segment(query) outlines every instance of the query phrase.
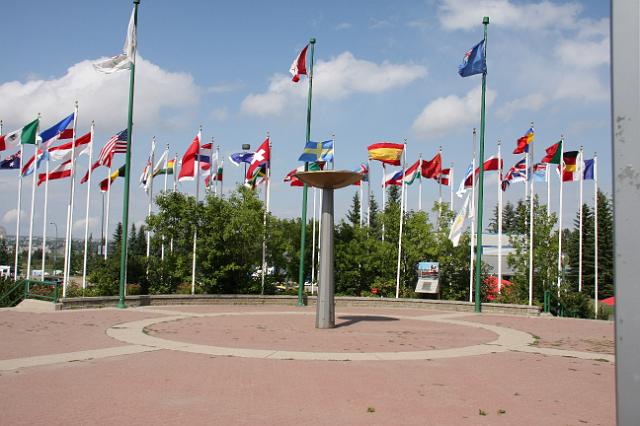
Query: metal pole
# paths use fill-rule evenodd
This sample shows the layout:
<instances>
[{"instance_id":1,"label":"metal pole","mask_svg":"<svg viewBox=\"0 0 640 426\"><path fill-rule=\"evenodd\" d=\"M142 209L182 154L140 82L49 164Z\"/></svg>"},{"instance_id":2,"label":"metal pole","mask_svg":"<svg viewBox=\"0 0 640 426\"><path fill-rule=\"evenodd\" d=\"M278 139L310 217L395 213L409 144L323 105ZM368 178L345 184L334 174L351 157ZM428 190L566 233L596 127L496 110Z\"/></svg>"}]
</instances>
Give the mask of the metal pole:
<instances>
[{"instance_id":1,"label":"metal pole","mask_svg":"<svg viewBox=\"0 0 640 426\"><path fill-rule=\"evenodd\" d=\"M69 271L70 263L69 259L71 252L71 233L73 206L74 180L75 162L75 150L77 131L78 109L78 104L76 100L75 107L73 125L71 170L70 195L69 202L67 208L67 218L65 234L65 245L63 273L63 297L66 297L66 293L69 283Z\"/></svg>"},{"instance_id":2,"label":"metal pole","mask_svg":"<svg viewBox=\"0 0 640 426\"><path fill-rule=\"evenodd\" d=\"M20 143L20 166L18 169L19 178L18 185L17 217L16 222L16 233L15 250L14 277L14 281L18 281L18 266L19 252L20 230L21 203L22 185L22 167L25 163L24 160L24 145Z\"/></svg>"},{"instance_id":3,"label":"metal pole","mask_svg":"<svg viewBox=\"0 0 640 426\"><path fill-rule=\"evenodd\" d=\"M385 212L386 208L386 181L385 183L386 175L386 167L385 163L382 163L382 211ZM382 224L382 240L384 243L385 239L385 222L383 219Z\"/></svg>"},{"instance_id":4,"label":"metal pole","mask_svg":"<svg viewBox=\"0 0 640 426\"><path fill-rule=\"evenodd\" d=\"M266 249L267 227L267 219L269 211L269 199L271 170L270 169L270 159L267 163L266 177L265 190L265 207L263 217L263 237L262 248L261 281L261 294L264 295L265 281L265 277L267 265L266 260ZM266 135L269 140L269 153L270 151L269 159L271 156L271 147L272 147L270 139L269 134Z\"/></svg>"},{"instance_id":5,"label":"metal pole","mask_svg":"<svg viewBox=\"0 0 640 426\"><path fill-rule=\"evenodd\" d=\"M534 284L533 280L534 268L534 181L533 174L527 171L530 182L525 182L525 185L530 184L530 188L529 229L529 278L529 306L532 306L533 298L533 288ZM532 170L534 168L533 153L534 148L533 143L530 142L528 155ZM533 130L533 122L531 127Z\"/></svg>"},{"instance_id":6,"label":"metal pole","mask_svg":"<svg viewBox=\"0 0 640 426\"><path fill-rule=\"evenodd\" d=\"M299 282L297 306L304 306L304 302L303 298L304 292L304 260L305 252L306 230L307 198L308 186L305 182L303 189L302 210L301 217L301 238L300 245L299 268ZM316 38L311 38L309 42L311 46L310 59L310 68L308 76L308 100L307 113L306 136L306 142L310 142L312 94L313 73L314 55L314 47L316 42ZM304 165L304 170L308 171L308 164L306 161Z\"/></svg>"},{"instance_id":7,"label":"metal pole","mask_svg":"<svg viewBox=\"0 0 640 426\"><path fill-rule=\"evenodd\" d=\"M557 281L558 293L559 294L561 284L562 280L562 219L563 197L563 183L564 161L563 157L564 151L564 141L563 136L561 136L560 147L561 152L560 155L560 163L559 165L560 169L559 182L560 180L559 202L558 225L558 273Z\"/></svg>"},{"instance_id":8,"label":"metal pole","mask_svg":"<svg viewBox=\"0 0 640 426\"><path fill-rule=\"evenodd\" d=\"M367 187L368 185L367 194L367 227L370 227L371 205L371 175L370 177L371 169L371 161L367 159Z\"/></svg>"},{"instance_id":9,"label":"metal pole","mask_svg":"<svg viewBox=\"0 0 640 426\"><path fill-rule=\"evenodd\" d=\"M594 154L593 164L594 170L594 287L594 318L597 319L598 311L599 291L598 272L598 194L597 171L597 156L598 155Z\"/></svg>"},{"instance_id":10,"label":"metal pole","mask_svg":"<svg viewBox=\"0 0 640 426\"><path fill-rule=\"evenodd\" d=\"M47 230L48 202L48 193L49 171L49 166L48 145L46 145L47 151L45 170L45 188L44 201L43 224L42 247L41 267L42 275L43 281L45 277L46 263L46 244ZM45 147L43 147L43 156L44 152Z\"/></svg>"},{"instance_id":11,"label":"metal pole","mask_svg":"<svg viewBox=\"0 0 640 426\"><path fill-rule=\"evenodd\" d=\"M473 302L474 265L475 229L475 223L473 219L471 220L470 239L470 258L469 281L469 302ZM476 130L474 127L473 132L473 152L471 174L472 172L472 185L471 204L469 208L469 212L475 212L476 200L476 181L475 177L476 159ZM463 180L467 177L463 176Z\"/></svg>"},{"instance_id":12,"label":"metal pole","mask_svg":"<svg viewBox=\"0 0 640 426\"><path fill-rule=\"evenodd\" d=\"M36 178L37 176L38 157L39 145L36 138L36 142L34 146L34 156L32 186L30 217L29 235L28 244L27 263L27 267L26 278L29 279L31 278L31 270L32 248L33 228L35 205L35 191L37 184Z\"/></svg>"},{"instance_id":13,"label":"metal pole","mask_svg":"<svg viewBox=\"0 0 640 426\"><path fill-rule=\"evenodd\" d=\"M418 210L422 212L422 155L420 152L419 157L419 189L418 206Z\"/></svg>"},{"instance_id":14,"label":"metal pole","mask_svg":"<svg viewBox=\"0 0 640 426\"><path fill-rule=\"evenodd\" d=\"M104 259L107 260L108 256L108 251L109 229L109 223L110 203L110 199L111 181L112 167L110 163L107 176L107 196L106 211L105 215L106 217L105 221L104 236L105 234L104 243Z\"/></svg>"},{"instance_id":15,"label":"metal pole","mask_svg":"<svg viewBox=\"0 0 640 426\"><path fill-rule=\"evenodd\" d=\"M404 197L405 193L405 173L406 157L407 143L405 138L404 145L403 154L402 171L401 192L400 215L398 243L397 269L396 280L396 299L399 298L400 284L400 273L401 259L402 241L403 223L403 219L405 203Z\"/></svg>"},{"instance_id":16,"label":"metal pole","mask_svg":"<svg viewBox=\"0 0 640 426\"><path fill-rule=\"evenodd\" d=\"M322 188L322 207L321 244L324 252L320 259L320 279L318 291L316 311L316 328L326 329L335 327L334 286L334 243L333 239L334 223L334 189L330 188Z\"/></svg>"},{"instance_id":17,"label":"metal pole","mask_svg":"<svg viewBox=\"0 0 640 426\"><path fill-rule=\"evenodd\" d=\"M483 219L483 195L484 173L484 147L485 125L485 105L486 83L486 71L482 76L482 93L481 116L480 146L479 153L479 188L477 214L477 230L475 276L475 312L481 312L480 288L482 259L482 241ZM486 56L487 42L487 29L489 22L489 17L483 17L484 33L484 47Z\"/></svg>"},{"instance_id":18,"label":"metal pole","mask_svg":"<svg viewBox=\"0 0 640 426\"><path fill-rule=\"evenodd\" d=\"M155 136L152 139L152 146L150 162L150 169L148 173L147 179L149 180L148 185L149 190L148 199L148 208L147 221L150 217L152 212L153 196L153 180L154 178L153 173L155 165L155 151L156 141ZM146 258L148 259L150 255L151 234L149 229L147 225L146 234Z\"/></svg>"},{"instance_id":19,"label":"metal pole","mask_svg":"<svg viewBox=\"0 0 640 426\"><path fill-rule=\"evenodd\" d=\"M89 173L87 184L87 194L85 216L85 225L84 242L83 265L83 272L82 285L83 289L86 289L87 262L88 248L88 240L89 218L90 199L91 179L91 173ZM89 160L88 164L90 168L92 164L92 156L94 141L94 131L95 127L94 122L92 122L91 129L91 140L89 150Z\"/></svg>"},{"instance_id":20,"label":"metal pole","mask_svg":"<svg viewBox=\"0 0 640 426\"><path fill-rule=\"evenodd\" d=\"M580 165L579 170L579 238L579 245L578 268L578 291L581 292L582 290L582 275L583 267L582 263L583 259L583 172L584 174L583 167L584 162L583 159L583 148L581 145L579 152L579 157L578 164Z\"/></svg>"},{"instance_id":21,"label":"metal pole","mask_svg":"<svg viewBox=\"0 0 640 426\"><path fill-rule=\"evenodd\" d=\"M316 202L317 188L313 186L313 199L312 206L313 210L312 227L312 251L311 274L311 293L313 296L313 283L315 276L316 254Z\"/></svg>"},{"instance_id":22,"label":"metal pole","mask_svg":"<svg viewBox=\"0 0 640 426\"><path fill-rule=\"evenodd\" d=\"M128 225L129 205L129 194L131 167L131 147L133 124L133 107L134 95L135 73L135 53L130 69L130 83L128 113L128 123L127 144L125 166L125 177L123 199L123 207L122 222L123 236L121 245L120 268L119 291L119 301L117 307L122 308L126 307L124 302L126 290L127 262ZM138 7L141 0L133 0L134 6L134 25L137 34L137 23Z\"/></svg>"},{"instance_id":23,"label":"metal pole","mask_svg":"<svg viewBox=\"0 0 640 426\"><path fill-rule=\"evenodd\" d=\"M502 222L503 200L501 184L503 173L502 159L501 152L501 144L499 140L497 145L498 151L499 177L497 186L498 192L498 259L498 281L497 285L499 294L501 293L502 279Z\"/></svg>"},{"instance_id":24,"label":"metal pole","mask_svg":"<svg viewBox=\"0 0 640 426\"><path fill-rule=\"evenodd\" d=\"M198 219L197 213L199 209L199 171L200 167L199 154L200 146L202 139L202 125L200 128L198 135L198 149L196 153L196 159L198 159L195 164L196 201L195 207L196 215L196 222ZM197 224L194 228L193 239L192 262L192 273L191 290L191 294L194 295L195 293L195 278L196 272L197 250L197 232L198 228Z\"/></svg>"},{"instance_id":25,"label":"metal pole","mask_svg":"<svg viewBox=\"0 0 640 426\"><path fill-rule=\"evenodd\" d=\"M449 207L452 212L454 211L453 200L454 200L453 195L454 175L454 163L452 162L450 167L449 178L450 199L450 205Z\"/></svg>"}]
</instances>

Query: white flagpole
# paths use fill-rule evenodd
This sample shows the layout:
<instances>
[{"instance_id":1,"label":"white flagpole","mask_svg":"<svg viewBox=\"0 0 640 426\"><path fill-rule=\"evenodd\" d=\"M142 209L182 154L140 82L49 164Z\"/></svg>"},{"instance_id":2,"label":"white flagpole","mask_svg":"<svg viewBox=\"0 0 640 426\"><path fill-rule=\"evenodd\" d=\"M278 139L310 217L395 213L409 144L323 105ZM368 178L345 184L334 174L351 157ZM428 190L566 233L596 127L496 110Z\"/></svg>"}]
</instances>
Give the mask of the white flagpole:
<instances>
[{"instance_id":1,"label":"white flagpole","mask_svg":"<svg viewBox=\"0 0 640 426\"><path fill-rule=\"evenodd\" d=\"M33 174L32 183L31 206L30 211L30 222L29 231L28 246L26 279L31 279L31 268L32 248L33 228L35 205L35 192L37 184L36 180L38 172L38 155L39 145L38 140L36 135L36 139L34 147L35 150L34 153ZM39 124L37 129L35 134L39 133Z\"/></svg>"},{"instance_id":2,"label":"white flagpole","mask_svg":"<svg viewBox=\"0 0 640 426\"><path fill-rule=\"evenodd\" d=\"M599 292L598 269L598 194L597 171L597 154L594 154L593 162L594 184L594 250L595 248L594 257L594 283L595 287L594 292L594 307L595 313L594 318L598 319L597 318L598 310Z\"/></svg>"},{"instance_id":3,"label":"white flagpole","mask_svg":"<svg viewBox=\"0 0 640 426\"><path fill-rule=\"evenodd\" d=\"M105 246L104 247L104 259L106 260L108 256L108 251L109 229L109 220L110 200L111 178L112 171L112 167L110 164L109 166L107 178L107 197L105 217L105 227L104 232L105 236L104 241Z\"/></svg>"},{"instance_id":4,"label":"white flagpole","mask_svg":"<svg viewBox=\"0 0 640 426\"><path fill-rule=\"evenodd\" d=\"M474 262L475 230L475 220L471 220L470 252L470 260L469 283L469 302L472 303L473 301L474 267ZM476 152L476 130L474 127L473 132L473 153L471 174L472 178L472 191L470 211L475 213L475 184ZM463 179L467 178L463 176Z\"/></svg>"},{"instance_id":5,"label":"white flagpole","mask_svg":"<svg viewBox=\"0 0 640 426\"><path fill-rule=\"evenodd\" d=\"M155 136L152 139L152 143L150 163L150 169L147 173L148 185L148 209L147 220L150 218L152 210L153 198L153 173L155 165L155 151L156 141ZM148 227L146 227L146 258L148 259L150 255L150 239L151 235Z\"/></svg>"},{"instance_id":6,"label":"white flagpole","mask_svg":"<svg viewBox=\"0 0 640 426\"><path fill-rule=\"evenodd\" d=\"M202 139L202 126L200 126L198 137L198 149L196 153L195 171L196 195L196 213L199 207L199 171L200 167L199 154L200 146ZM197 225L194 228L193 240L192 261L192 277L191 294L194 295L195 293L195 282L196 266L197 244ZM197 214L196 219L197 221Z\"/></svg>"},{"instance_id":7,"label":"white flagpole","mask_svg":"<svg viewBox=\"0 0 640 426\"><path fill-rule=\"evenodd\" d=\"M169 144L167 144L165 150L163 167L164 171L164 179L163 194L166 195L167 191L168 172L167 167L168 169L168 158ZM161 260L164 260L165 250L165 236L163 233L162 237L161 252Z\"/></svg>"},{"instance_id":8,"label":"white flagpole","mask_svg":"<svg viewBox=\"0 0 640 426\"><path fill-rule=\"evenodd\" d=\"M403 223L403 219L405 204L404 195L405 197L405 172L406 160L407 142L405 138L404 143L402 169L401 194L400 217L399 227L398 244L397 271L396 278L396 299L399 298L400 284L400 271L401 259L402 241Z\"/></svg>"},{"instance_id":9,"label":"white flagpole","mask_svg":"<svg viewBox=\"0 0 640 426\"><path fill-rule=\"evenodd\" d=\"M371 169L371 161L367 159L367 187L368 185L367 194L367 227L371 226L370 225L370 218L371 214L370 210L371 206L371 175L370 177Z\"/></svg>"},{"instance_id":10,"label":"white flagpole","mask_svg":"<svg viewBox=\"0 0 640 426\"><path fill-rule=\"evenodd\" d=\"M67 208L67 218L65 238L65 248L63 274L63 298L66 297L66 292L69 286L70 268L71 264L70 260L71 248L72 225L73 217L74 185L75 181L74 177L75 159L75 148L77 135L78 103L76 100L74 113L72 143L70 186L69 202Z\"/></svg>"},{"instance_id":11,"label":"white flagpole","mask_svg":"<svg viewBox=\"0 0 640 426\"><path fill-rule=\"evenodd\" d=\"M422 155L420 152L419 159L419 191L418 206L418 210L422 212Z\"/></svg>"},{"instance_id":12,"label":"white flagpole","mask_svg":"<svg viewBox=\"0 0 640 426\"><path fill-rule=\"evenodd\" d=\"M83 265L83 270L82 285L83 289L86 289L87 262L88 254L88 241L89 219L90 198L91 182L91 173L89 173L87 184L86 208L85 213L85 225L84 242ZM92 122L91 129L91 138L89 150L89 163L88 161L89 168L91 168L92 162L92 156L94 141L94 137L95 127L94 122Z\"/></svg>"},{"instance_id":13,"label":"white flagpole","mask_svg":"<svg viewBox=\"0 0 640 426\"><path fill-rule=\"evenodd\" d=\"M529 187L528 183L529 181L529 157L527 153L526 152L524 153L525 159L525 183L524 187L525 191L525 196L524 201L525 203L528 198L528 194L529 195L528 191Z\"/></svg>"},{"instance_id":14,"label":"white flagpole","mask_svg":"<svg viewBox=\"0 0 640 426\"><path fill-rule=\"evenodd\" d=\"M534 246L534 179L533 174L527 169L527 176L531 182L525 182L525 185L530 184L530 194L529 228L530 226L529 235L529 306L532 306L533 298L533 282L534 252L533 254ZM528 159L532 169L534 168L533 153L534 148L533 143L529 143L529 151L527 155ZM533 122L531 127L533 130Z\"/></svg>"},{"instance_id":15,"label":"white flagpole","mask_svg":"<svg viewBox=\"0 0 640 426\"><path fill-rule=\"evenodd\" d=\"M217 194L218 180L218 176L217 174L218 170L222 164L223 159L222 161L220 158L220 145L216 145L216 167L214 177L215 175L216 179L214 185L214 194ZM220 185L220 190L219 197L222 197L222 182L221 180L219 181Z\"/></svg>"},{"instance_id":16,"label":"white flagpole","mask_svg":"<svg viewBox=\"0 0 640 426\"><path fill-rule=\"evenodd\" d=\"M265 208L263 216L263 231L262 252L261 275L261 294L264 295L265 281L266 267L267 269L266 258L266 248L267 226L267 218L269 210L270 182L271 173L270 168L270 159L267 163L266 177L265 190ZM271 142L269 133L267 133L267 137L269 140L269 159L271 155Z\"/></svg>"},{"instance_id":17,"label":"white flagpole","mask_svg":"<svg viewBox=\"0 0 640 426\"><path fill-rule=\"evenodd\" d=\"M24 145L20 143L20 166L18 169L19 178L18 189L17 215L16 224L16 235L15 252L14 275L14 281L18 281L18 264L19 252L20 230L21 203L22 185L22 168L25 164L24 157Z\"/></svg>"},{"instance_id":18,"label":"white flagpole","mask_svg":"<svg viewBox=\"0 0 640 426\"><path fill-rule=\"evenodd\" d=\"M551 165L547 163L546 167L546 171L545 171L547 183L547 216L550 216L551 210L550 212L551 192Z\"/></svg>"},{"instance_id":19,"label":"white flagpole","mask_svg":"<svg viewBox=\"0 0 640 426\"><path fill-rule=\"evenodd\" d=\"M359 222L360 227L362 227L364 223L364 219L363 217L364 207L363 190L364 182L360 181L359 189L360 203L360 208L359 215L360 213Z\"/></svg>"},{"instance_id":20,"label":"white flagpole","mask_svg":"<svg viewBox=\"0 0 640 426\"><path fill-rule=\"evenodd\" d=\"M386 175L386 170L385 163L382 163L382 209L383 213L385 211L386 203L386 193L385 195L386 189L385 183ZM384 243L385 237L385 228L384 219L382 222L382 240Z\"/></svg>"},{"instance_id":21,"label":"white flagpole","mask_svg":"<svg viewBox=\"0 0 640 426\"><path fill-rule=\"evenodd\" d=\"M578 268L578 291L581 292L582 290L583 252L583 184L583 148L581 145L579 152L579 158L577 162L580 165L579 170L579 245Z\"/></svg>"},{"instance_id":22,"label":"white flagpole","mask_svg":"<svg viewBox=\"0 0 640 426\"><path fill-rule=\"evenodd\" d=\"M497 284L498 288L498 293L501 294L502 280L502 226L503 196L502 192L501 184L503 173L501 150L501 144L498 140L498 153L499 175L498 183L497 187L498 191L498 255L498 280Z\"/></svg>"},{"instance_id":23,"label":"white flagpole","mask_svg":"<svg viewBox=\"0 0 640 426\"><path fill-rule=\"evenodd\" d=\"M562 135L561 139L560 166L560 173L559 178L560 182L560 186L558 224L559 237L558 240L558 276L557 280L558 292L559 292L562 280L562 218L563 196L563 183L564 161L563 155L564 153L564 141Z\"/></svg>"},{"instance_id":24,"label":"white flagpole","mask_svg":"<svg viewBox=\"0 0 640 426\"><path fill-rule=\"evenodd\" d=\"M438 187L439 191L438 210L438 229L439 231L441 227L442 209L442 190L441 177L442 176L438 175ZM442 157L442 146L439 147L439 153L441 159Z\"/></svg>"},{"instance_id":25,"label":"white flagpole","mask_svg":"<svg viewBox=\"0 0 640 426\"><path fill-rule=\"evenodd\" d=\"M453 201L454 201L453 193L454 177L454 163L452 162L450 167L449 178L450 199L450 205L449 207L451 211L454 211Z\"/></svg>"},{"instance_id":26,"label":"white flagpole","mask_svg":"<svg viewBox=\"0 0 640 426\"><path fill-rule=\"evenodd\" d=\"M175 153L174 158L173 168L172 172L173 176L173 193L177 192L177 177L178 155L179 154ZM170 241L170 252L173 253L174 245L174 240L173 235Z\"/></svg>"},{"instance_id":27,"label":"white flagpole","mask_svg":"<svg viewBox=\"0 0 640 426\"><path fill-rule=\"evenodd\" d=\"M312 206L313 210L312 225L312 250L311 273L311 293L313 296L313 283L315 276L316 254L315 256L316 250L316 204L317 192L316 187L313 187L313 201Z\"/></svg>"},{"instance_id":28,"label":"white flagpole","mask_svg":"<svg viewBox=\"0 0 640 426\"><path fill-rule=\"evenodd\" d=\"M48 145L47 148L47 152L45 170L45 188L44 201L43 224L42 247L42 264L41 268L42 274L42 280L46 279L45 278L46 260L46 241L48 220L48 194L49 168L49 164ZM44 154L44 146L43 148L43 156Z\"/></svg>"}]
</instances>

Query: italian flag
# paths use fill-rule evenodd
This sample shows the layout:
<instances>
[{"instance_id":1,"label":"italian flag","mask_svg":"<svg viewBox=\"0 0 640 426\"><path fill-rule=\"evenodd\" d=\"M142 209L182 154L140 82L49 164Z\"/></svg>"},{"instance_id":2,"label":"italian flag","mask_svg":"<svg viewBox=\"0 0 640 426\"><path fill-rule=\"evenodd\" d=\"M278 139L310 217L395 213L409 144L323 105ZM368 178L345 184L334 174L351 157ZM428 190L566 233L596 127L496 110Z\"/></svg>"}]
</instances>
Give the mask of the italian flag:
<instances>
[{"instance_id":1,"label":"italian flag","mask_svg":"<svg viewBox=\"0 0 640 426\"><path fill-rule=\"evenodd\" d=\"M0 136L0 151L15 147L22 144L35 144L39 125L39 118L26 125L22 128L2 136Z\"/></svg>"}]
</instances>

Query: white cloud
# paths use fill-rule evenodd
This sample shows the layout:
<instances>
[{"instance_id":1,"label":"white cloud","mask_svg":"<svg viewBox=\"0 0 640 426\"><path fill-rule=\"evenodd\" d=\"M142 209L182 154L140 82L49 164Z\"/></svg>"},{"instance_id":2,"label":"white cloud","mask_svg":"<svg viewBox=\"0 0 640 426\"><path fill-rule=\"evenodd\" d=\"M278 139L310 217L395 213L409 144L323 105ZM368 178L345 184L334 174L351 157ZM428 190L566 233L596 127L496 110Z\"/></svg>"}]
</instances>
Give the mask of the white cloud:
<instances>
[{"instance_id":1,"label":"white cloud","mask_svg":"<svg viewBox=\"0 0 640 426\"><path fill-rule=\"evenodd\" d=\"M534 93L529 95L509 101L499 108L496 113L497 116L503 119L508 119L516 112L520 110L527 110L538 111L550 100L547 96L540 93Z\"/></svg>"},{"instance_id":2,"label":"white cloud","mask_svg":"<svg viewBox=\"0 0 640 426\"><path fill-rule=\"evenodd\" d=\"M610 40L608 36L596 41L590 41L575 39L569 39L561 41L556 47L555 52L561 61L570 66L586 68L590 68L602 65L608 65L610 58Z\"/></svg>"},{"instance_id":3,"label":"white cloud","mask_svg":"<svg viewBox=\"0 0 640 426\"><path fill-rule=\"evenodd\" d=\"M438 98L428 104L413 122L412 129L412 133L420 138L430 138L440 136L452 129L459 127L478 121L481 108L481 88L477 87L469 92L463 97L452 95ZM496 98L496 92L488 90L486 96L486 103L489 107Z\"/></svg>"},{"instance_id":4,"label":"white cloud","mask_svg":"<svg viewBox=\"0 0 640 426\"><path fill-rule=\"evenodd\" d=\"M208 93L213 93L217 94L222 93L228 93L237 91L242 89L246 86L243 82L239 81L233 82L225 82L221 83L211 86L206 89Z\"/></svg>"},{"instance_id":5,"label":"white cloud","mask_svg":"<svg viewBox=\"0 0 640 426\"><path fill-rule=\"evenodd\" d=\"M87 127L92 119L99 128L123 128L126 124L129 81L129 72L121 72L108 75L97 72L91 65L98 60L85 60L70 67L64 75L48 79L29 80L24 82L16 81L7 82L0 85L0 115L11 128L16 128L35 118L37 113L43 113L43 126L47 126L59 120L73 110L75 100L79 101L79 118L81 127ZM199 100L200 90L194 83L190 74L175 72L169 72L138 56L136 70L136 85L134 117L136 125L146 127L155 124L164 108L185 108L195 106Z\"/></svg>"},{"instance_id":6,"label":"white cloud","mask_svg":"<svg viewBox=\"0 0 640 426\"><path fill-rule=\"evenodd\" d=\"M352 24L348 22L339 22L334 28L334 29L339 31L342 30L350 29L352 28Z\"/></svg>"},{"instance_id":7,"label":"white cloud","mask_svg":"<svg viewBox=\"0 0 640 426\"><path fill-rule=\"evenodd\" d=\"M18 214L18 209L9 209L11 210L6 211L2 218L2 222L4 223L11 224L15 224ZM23 209L20 214L21 220L27 219L28 215L27 214Z\"/></svg>"},{"instance_id":8,"label":"white cloud","mask_svg":"<svg viewBox=\"0 0 640 426\"><path fill-rule=\"evenodd\" d=\"M314 96L331 100L339 100L356 93L378 93L409 84L417 79L425 76L427 72L425 67L413 64L393 64L386 61L380 64L356 58L349 51L343 53L327 61L319 61L314 69ZM269 115L276 115L282 113L286 106L292 103L303 103L306 98L307 90L306 84L296 84L291 82L290 76L277 74L271 77L269 87L265 93L251 94L244 99L241 106L242 111L248 114L264 116Z\"/></svg>"},{"instance_id":9,"label":"white cloud","mask_svg":"<svg viewBox=\"0 0 640 426\"><path fill-rule=\"evenodd\" d=\"M229 115L228 111L226 107L219 107L221 108L216 108L211 111L210 116L214 119L218 121L226 121Z\"/></svg>"},{"instance_id":10,"label":"white cloud","mask_svg":"<svg viewBox=\"0 0 640 426\"><path fill-rule=\"evenodd\" d=\"M83 218L75 221L72 228L72 232L77 233L75 232L80 233L84 236L85 223L85 219ZM96 227L98 223L98 219L94 217L89 217L88 224L89 222L89 228L90 230Z\"/></svg>"},{"instance_id":11,"label":"white cloud","mask_svg":"<svg viewBox=\"0 0 640 426\"><path fill-rule=\"evenodd\" d=\"M516 27L524 30L554 28L572 28L576 26L577 18L583 7L578 3L559 4L546 0L535 3L518 5L509 0L443 0L438 11L438 15L441 25L448 30L477 30L482 21L482 16L489 16L492 23L505 27Z\"/></svg>"}]
</instances>

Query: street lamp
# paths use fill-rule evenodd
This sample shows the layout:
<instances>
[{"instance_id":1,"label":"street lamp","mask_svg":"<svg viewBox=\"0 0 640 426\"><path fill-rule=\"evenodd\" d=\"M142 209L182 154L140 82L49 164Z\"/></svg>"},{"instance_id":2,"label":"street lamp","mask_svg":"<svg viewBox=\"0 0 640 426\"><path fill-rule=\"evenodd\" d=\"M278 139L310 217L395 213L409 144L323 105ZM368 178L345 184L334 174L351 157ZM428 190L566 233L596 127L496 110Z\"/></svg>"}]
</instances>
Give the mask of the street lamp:
<instances>
[{"instance_id":1,"label":"street lamp","mask_svg":"<svg viewBox=\"0 0 640 426\"><path fill-rule=\"evenodd\" d=\"M52 275L55 275L56 266L57 262L57 255L56 257L57 252L58 234L58 228L56 223L54 222L50 222L50 224L55 226L55 236L56 234L54 248L53 250L54 264L52 272ZM44 270L43 273L44 275Z\"/></svg>"}]
</instances>

